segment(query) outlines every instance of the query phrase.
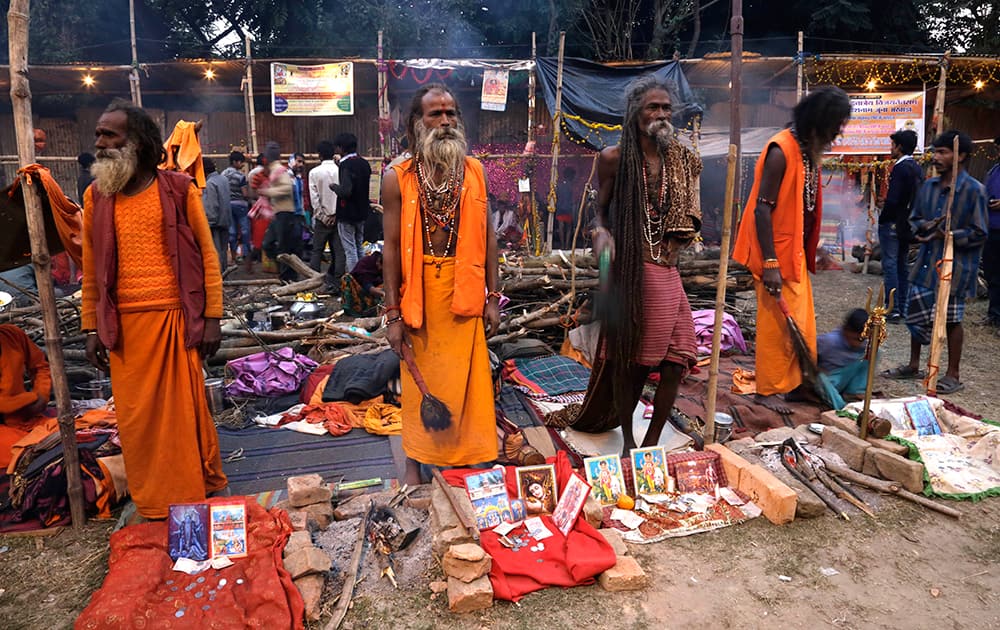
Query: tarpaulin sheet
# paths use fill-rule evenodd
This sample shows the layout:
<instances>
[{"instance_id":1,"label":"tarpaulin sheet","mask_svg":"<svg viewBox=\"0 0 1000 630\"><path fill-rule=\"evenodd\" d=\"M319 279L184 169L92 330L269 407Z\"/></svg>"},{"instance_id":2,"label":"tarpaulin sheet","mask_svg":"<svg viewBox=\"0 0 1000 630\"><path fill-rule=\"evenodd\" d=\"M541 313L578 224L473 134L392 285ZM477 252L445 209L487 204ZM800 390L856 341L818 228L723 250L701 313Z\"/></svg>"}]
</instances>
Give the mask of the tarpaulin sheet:
<instances>
[{"instance_id":1,"label":"tarpaulin sheet","mask_svg":"<svg viewBox=\"0 0 1000 630\"><path fill-rule=\"evenodd\" d=\"M673 106L673 124L681 129L695 115L702 112L678 62L665 62L623 67L612 67L578 58L564 58L561 109L564 115L564 128L575 142L582 142L592 149L599 150L618 143L621 129L609 129L592 125L620 126L625 112L624 94L629 83L643 74L653 74L666 83L670 89ZM555 112L558 63L557 58L541 57L536 60L536 66L547 108L551 112Z\"/></svg>"}]
</instances>

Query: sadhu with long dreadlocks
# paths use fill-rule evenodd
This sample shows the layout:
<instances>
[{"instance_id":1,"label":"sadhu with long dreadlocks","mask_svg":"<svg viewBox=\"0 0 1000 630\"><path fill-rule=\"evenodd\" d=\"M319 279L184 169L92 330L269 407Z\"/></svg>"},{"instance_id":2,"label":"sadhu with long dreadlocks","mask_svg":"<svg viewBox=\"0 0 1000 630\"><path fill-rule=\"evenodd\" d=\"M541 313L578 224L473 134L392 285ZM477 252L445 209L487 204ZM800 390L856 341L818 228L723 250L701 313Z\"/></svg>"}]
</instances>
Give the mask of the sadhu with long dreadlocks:
<instances>
[{"instance_id":1,"label":"sadhu with long dreadlocks","mask_svg":"<svg viewBox=\"0 0 1000 630\"><path fill-rule=\"evenodd\" d=\"M660 378L654 400L654 413L641 445L656 446L668 418L682 432L689 433L688 427L671 413L680 380L697 359L693 319L677 267L680 252L696 237L701 224L698 179L702 166L700 159L677 140L671 123L672 103L668 86L653 75L644 75L629 85L620 144L603 149L598 160L599 187L597 216L592 236L595 254L611 253L610 293L601 312L603 348L592 373L587 399L573 427L585 431L604 431L621 424L624 437L623 455L636 446L630 418L651 370L657 370ZM700 447L700 437L692 435Z\"/></svg>"}]
</instances>

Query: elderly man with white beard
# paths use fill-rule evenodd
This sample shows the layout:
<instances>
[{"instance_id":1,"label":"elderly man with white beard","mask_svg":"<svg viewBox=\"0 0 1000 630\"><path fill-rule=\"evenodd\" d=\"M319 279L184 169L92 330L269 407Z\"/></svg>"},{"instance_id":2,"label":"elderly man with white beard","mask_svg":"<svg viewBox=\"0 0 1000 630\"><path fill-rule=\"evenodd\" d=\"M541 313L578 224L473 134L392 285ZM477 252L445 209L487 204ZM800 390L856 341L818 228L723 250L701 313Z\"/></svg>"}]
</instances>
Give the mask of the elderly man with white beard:
<instances>
[{"instance_id":1,"label":"elderly man with white beard","mask_svg":"<svg viewBox=\"0 0 1000 630\"><path fill-rule=\"evenodd\" d=\"M387 170L382 185L385 242L383 263L386 323L391 347L402 357L404 344L409 347L428 390L447 405L453 417L448 427L428 426L421 421L421 393L409 370L402 370L402 444L407 457L405 483L418 483L429 475L427 467L466 466L490 462L497 457L494 398L485 337L496 332L499 322L499 308L497 244L487 202L487 185L482 163L466 155L467 147L459 106L451 91L442 84L424 85L413 97L406 125L409 145L415 156Z\"/></svg>"},{"instance_id":2,"label":"elderly man with white beard","mask_svg":"<svg viewBox=\"0 0 1000 630\"><path fill-rule=\"evenodd\" d=\"M87 360L100 369L110 371L120 437L131 495L141 517L148 519L165 519L170 504L198 502L228 486L222 469L216 430L207 405L201 361L216 352L221 342L222 284L219 263L199 191L188 174L158 169L165 157L159 127L143 109L118 99L107 108L96 123L96 161L90 169L95 179L84 195L82 328L86 331Z\"/></svg>"},{"instance_id":3,"label":"elderly man with white beard","mask_svg":"<svg viewBox=\"0 0 1000 630\"><path fill-rule=\"evenodd\" d=\"M702 167L700 159L676 139L671 120L672 104L668 86L651 74L636 79L628 88L620 144L602 149L598 162L598 210L592 234L594 253L610 265L609 295L604 296L599 310L602 341L585 402L573 428L590 432L606 431L621 424L624 439L623 462L636 445L631 418L649 373L655 369L659 375L652 418L642 442L644 447L657 445L668 418L680 431L690 434L700 448L702 439L671 412L681 378L696 363L696 346L693 319L677 267L680 252L697 236L701 223L698 178Z\"/></svg>"}]
</instances>

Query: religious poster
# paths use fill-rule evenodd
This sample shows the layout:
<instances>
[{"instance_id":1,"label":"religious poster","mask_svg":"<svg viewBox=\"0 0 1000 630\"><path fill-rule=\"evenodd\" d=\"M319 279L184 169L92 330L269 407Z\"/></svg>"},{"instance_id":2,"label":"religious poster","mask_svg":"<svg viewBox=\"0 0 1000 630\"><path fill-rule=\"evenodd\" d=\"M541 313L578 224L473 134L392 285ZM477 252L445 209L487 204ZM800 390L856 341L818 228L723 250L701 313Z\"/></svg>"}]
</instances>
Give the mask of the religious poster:
<instances>
[{"instance_id":1,"label":"religious poster","mask_svg":"<svg viewBox=\"0 0 1000 630\"><path fill-rule=\"evenodd\" d=\"M185 558L196 561L203 561L209 559L209 536L208 505L204 503L196 504L173 504L169 505L168 530L168 551L171 559Z\"/></svg>"},{"instance_id":2,"label":"religious poster","mask_svg":"<svg viewBox=\"0 0 1000 630\"><path fill-rule=\"evenodd\" d=\"M509 79L509 72L505 70L484 69L483 76L481 99L481 109L492 111L505 111L506 107Z\"/></svg>"},{"instance_id":3,"label":"religious poster","mask_svg":"<svg viewBox=\"0 0 1000 630\"><path fill-rule=\"evenodd\" d=\"M223 503L212 503L209 509L211 558L227 557L233 558L246 556L248 552L247 547L247 536L246 505L245 501L234 501Z\"/></svg>"},{"instance_id":4,"label":"religious poster","mask_svg":"<svg viewBox=\"0 0 1000 630\"><path fill-rule=\"evenodd\" d=\"M271 63L272 113L276 116L333 116L354 114L354 79L352 62L337 63L317 65L299 65L283 63Z\"/></svg>"},{"instance_id":5,"label":"religious poster","mask_svg":"<svg viewBox=\"0 0 1000 630\"><path fill-rule=\"evenodd\" d=\"M921 91L908 92L865 92L849 94L852 107L851 117L842 134L834 143L830 153L835 154L853 154L886 155L890 154L891 144L889 136L897 130L910 129L918 134L917 153L921 152L925 141L925 94Z\"/></svg>"}]
</instances>

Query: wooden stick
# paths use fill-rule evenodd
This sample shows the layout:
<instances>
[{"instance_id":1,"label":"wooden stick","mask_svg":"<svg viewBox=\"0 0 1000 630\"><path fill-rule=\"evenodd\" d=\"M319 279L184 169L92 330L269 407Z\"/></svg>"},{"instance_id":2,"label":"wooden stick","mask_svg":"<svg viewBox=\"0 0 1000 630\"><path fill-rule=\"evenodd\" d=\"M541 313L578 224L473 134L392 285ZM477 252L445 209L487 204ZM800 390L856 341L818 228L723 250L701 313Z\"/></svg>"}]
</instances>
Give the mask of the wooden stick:
<instances>
[{"instance_id":1,"label":"wooden stick","mask_svg":"<svg viewBox=\"0 0 1000 630\"><path fill-rule=\"evenodd\" d=\"M875 184L876 180L874 167L872 167L870 172L869 185L869 205L866 223L866 233L865 231L866 242L865 255L863 261L862 274L867 275L872 252L871 250L873 241L872 234L872 226L874 219L875 197Z\"/></svg>"},{"instance_id":2,"label":"wooden stick","mask_svg":"<svg viewBox=\"0 0 1000 630\"><path fill-rule=\"evenodd\" d=\"M46 345L58 412L58 421L62 445L73 529L82 530L86 519L78 451L69 388L65 370L64 352L60 340L59 316L51 271L51 259L48 250L42 206L36 183L30 183L28 175L21 175L21 181L33 263L45 327ZM8 14L10 91L20 167L35 163L31 97L28 62L29 0L10 0Z\"/></svg>"},{"instance_id":3,"label":"wooden stick","mask_svg":"<svg viewBox=\"0 0 1000 630\"><path fill-rule=\"evenodd\" d=\"M826 468L831 472L840 477L863 486L889 494L894 494L902 498L943 514L956 518L960 518L962 513L957 510L943 505L919 495L906 491L898 483L875 478L855 471L845 466L841 466L826 459L823 459Z\"/></svg>"},{"instance_id":4,"label":"wooden stick","mask_svg":"<svg viewBox=\"0 0 1000 630\"><path fill-rule=\"evenodd\" d=\"M478 530L474 523L469 522L466 514L456 502L455 498L451 491L450 487L445 480L440 472L436 467L432 467L431 470L433 478L439 485L443 491L452 509L455 513L460 522L467 530L469 534L474 540L478 542L480 538Z\"/></svg>"},{"instance_id":5,"label":"wooden stick","mask_svg":"<svg viewBox=\"0 0 1000 630\"><path fill-rule=\"evenodd\" d=\"M296 254L278 254L276 258L279 263L286 264L299 274L303 275L306 279L319 277L323 277L323 273L313 269L303 261Z\"/></svg>"},{"instance_id":6,"label":"wooden stick","mask_svg":"<svg viewBox=\"0 0 1000 630\"><path fill-rule=\"evenodd\" d=\"M947 50L944 54L940 63L939 82L937 88L935 103L932 120L932 138L942 133L946 93L947 79L951 50Z\"/></svg>"},{"instance_id":7,"label":"wooden stick","mask_svg":"<svg viewBox=\"0 0 1000 630\"><path fill-rule=\"evenodd\" d=\"M713 443L715 436L715 416L722 331L724 319L724 307L727 287L726 279L728 272L728 254L720 255L716 294L710 365L706 396L706 412L704 436L705 443ZM729 243L731 235L732 212L730 210L735 198L735 176L737 160L736 145L730 144L727 157L727 174L725 196L723 208L721 243L720 252L729 252Z\"/></svg>"},{"instance_id":8,"label":"wooden stick","mask_svg":"<svg viewBox=\"0 0 1000 630\"><path fill-rule=\"evenodd\" d=\"M953 159L950 188L945 207L945 232L944 245L937 290L930 348L927 366L928 370L925 384L927 395L936 396L940 367L939 363L942 349L946 343L947 333L947 312L950 296L951 280L953 265L953 236L951 230L951 219L958 171L960 167L958 163L959 138L956 134L953 144Z\"/></svg>"},{"instance_id":9,"label":"wooden stick","mask_svg":"<svg viewBox=\"0 0 1000 630\"><path fill-rule=\"evenodd\" d=\"M562 118L561 105L564 61L565 39L565 31L560 31L558 49L557 74L555 105L552 122L552 161L550 171L550 191L558 180L558 163L560 151L561 124ZM554 195L549 195L547 211L548 211L545 253L552 252L552 246L556 200Z\"/></svg>"},{"instance_id":10,"label":"wooden stick","mask_svg":"<svg viewBox=\"0 0 1000 630\"><path fill-rule=\"evenodd\" d=\"M502 331L520 327L527 323L540 318L551 312L556 311L563 305L571 300L573 296L567 293L554 303L547 305L537 310L501 323L499 330Z\"/></svg>"},{"instance_id":11,"label":"wooden stick","mask_svg":"<svg viewBox=\"0 0 1000 630\"><path fill-rule=\"evenodd\" d=\"M309 278L280 287L271 292L273 297L279 297L293 295L297 293L310 291L323 285L325 280L323 275Z\"/></svg>"},{"instance_id":12,"label":"wooden stick","mask_svg":"<svg viewBox=\"0 0 1000 630\"><path fill-rule=\"evenodd\" d=\"M361 518L358 534L353 552L349 571L345 578L344 584L338 601L331 618L323 630L338 630L342 624L352 600L363 553L365 545L369 519L373 505L370 501L367 509Z\"/></svg>"}]
</instances>

